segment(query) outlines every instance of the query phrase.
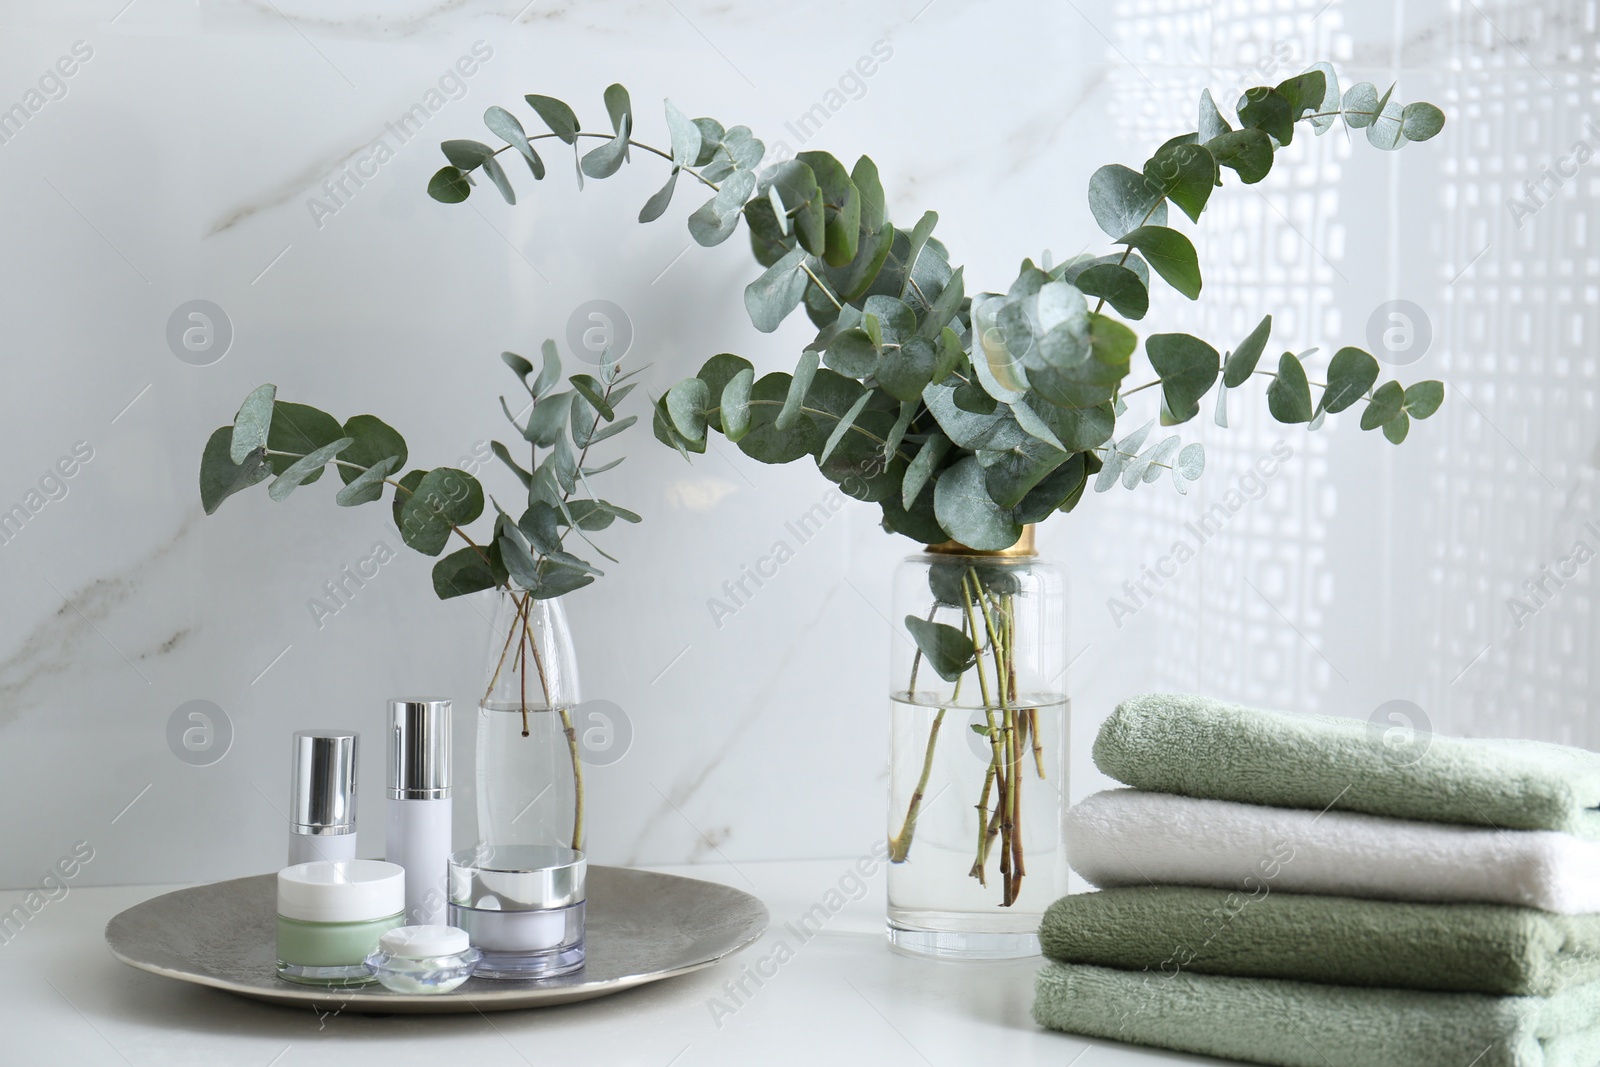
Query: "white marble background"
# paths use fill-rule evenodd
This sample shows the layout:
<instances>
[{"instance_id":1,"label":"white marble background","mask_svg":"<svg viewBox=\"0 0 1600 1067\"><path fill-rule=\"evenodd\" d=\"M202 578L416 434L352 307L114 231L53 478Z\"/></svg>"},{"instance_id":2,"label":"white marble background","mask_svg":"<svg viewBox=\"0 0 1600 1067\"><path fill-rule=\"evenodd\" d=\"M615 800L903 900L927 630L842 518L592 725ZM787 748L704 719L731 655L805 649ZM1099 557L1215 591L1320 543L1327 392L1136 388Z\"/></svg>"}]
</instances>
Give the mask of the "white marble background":
<instances>
[{"instance_id":1,"label":"white marble background","mask_svg":"<svg viewBox=\"0 0 1600 1067\"><path fill-rule=\"evenodd\" d=\"M1377 306L1401 298L1423 309L1432 343L1400 376L1448 381L1446 406L1397 450L1338 415L1316 436L1269 422L1260 395L1235 397L1233 431L1195 423L1212 461L1198 494L1117 491L1049 524L1041 541L1074 572L1075 795L1097 788L1087 742L1119 696L1163 686L1367 719L1388 700L1412 700L1436 729L1597 743L1591 563L1518 626L1506 601L1595 533L1597 297L1600 250L1593 209L1599 162L1585 165L1521 220L1506 200L1599 136L1593 6L1569 0L982 3L960 0L794 3L292 0L43 0L0 5L0 109L48 95L0 147L0 511L22 501L73 447L93 454L0 550L0 887L27 888L80 841L94 849L82 883L208 880L272 869L282 860L288 733L307 724L377 729L387 695L444 692L470 710L487 628L472 604L433 600L426 559L405 550L320 629L307 604L341 568L399 540L379 508L336 509L324 484L275 505L258 489L203 518L194 484L201 444L258 382L342 416L372 410L406 432L415 464L450 464L504 429L496 398L512 384L495 355L563 335L574 308L598 298L624 308L654 392L723 350L786 369L809 332L800 317L770 338L748 325L738 292L756 273L742 236L715 250L692 245L682 224L694 197L642 228L633 216L665 175L648 157L580 194L560 162L511 209L489 193L446 208L423 194L445 137L482 137L482 110L535 91L571 100L592 126L611 80L631 89L643 138L665 141L661 97L776 139L880 41L893 53L811 141L848 161L867 151L877 160L898 222L931 208L971 288L1004 288L1022 256L1103 246L1083 199L1088 175L1103 162L1139 163L1163 139L1190 126L1197 93L1280 79L1320 58L1449 112L1443 136L1391 156L1341 134L1295 141L1265 184L1223 190L1197 230L1208 286L1198 306L1162 291L1144 331L1187 327L1230 346L1267 310L1283 346L1362 344ZM850 505L720 629L705 602L825 492L813 469L760 467L726 446L688 466L639 428L608 494L647 518L605 540L624 564L571 602L587 696L616 702L635 731L627 757L593 772L593 854L602 862L651 863L856 855L882 830L889 571L908 547L878 531L870 507ZM1107 605L1281 439L1294 456L1203 550L1118 626ZM316 219L308 201L480 40L493 55L337 212ZM165 339L168 316L194 298L219 304L235 331L227 356L207 367L178 360ZM168 719L191 699L222 707L233 737L221 761L192 767L168 749ZM372 829L381 753L369 742L361 768ZM458 829L471 834L469 787L458 795ZM78 47L70 78L46 77Z\"/></svg>"}]
</instances>

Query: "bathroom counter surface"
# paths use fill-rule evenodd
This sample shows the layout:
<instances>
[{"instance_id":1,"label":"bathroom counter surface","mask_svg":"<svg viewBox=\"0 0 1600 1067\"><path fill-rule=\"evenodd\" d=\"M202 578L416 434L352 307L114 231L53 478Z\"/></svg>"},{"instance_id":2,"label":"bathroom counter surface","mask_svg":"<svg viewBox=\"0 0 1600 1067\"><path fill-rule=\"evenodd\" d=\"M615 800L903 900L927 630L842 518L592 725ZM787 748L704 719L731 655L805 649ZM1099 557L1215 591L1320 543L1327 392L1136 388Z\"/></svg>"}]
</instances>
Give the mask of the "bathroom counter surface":
<instances>
[{"instance_id":1,"label":"bathroom counter surface","mask_svg":"<svg viewBox=\"0 0 1600 1067\"><path fill-rule=\"evenodd\" d=\"M1079 1067L1143 1067L1221 1062L1081 1039L1039 1029L1029 1017L1036 960L948 965L891 954L883 936L881 870L862 887L850 859L653 868L739 887L766 901L772 926L756 945L709 969L606 998L569 1006L512 1013L381 1017L303 1011L263 1004L137 971L112 958L101 932L113 914L175 886L79 887L41 909L22 929L0 936L0 1063L13 1064L300 1067L354 1063L409 1065L603 1064L648 1067L841 1063L956 1065L991 1062ZM23 894L0 893L0 904L8 910Z\"/></svg>"}]
</instances>

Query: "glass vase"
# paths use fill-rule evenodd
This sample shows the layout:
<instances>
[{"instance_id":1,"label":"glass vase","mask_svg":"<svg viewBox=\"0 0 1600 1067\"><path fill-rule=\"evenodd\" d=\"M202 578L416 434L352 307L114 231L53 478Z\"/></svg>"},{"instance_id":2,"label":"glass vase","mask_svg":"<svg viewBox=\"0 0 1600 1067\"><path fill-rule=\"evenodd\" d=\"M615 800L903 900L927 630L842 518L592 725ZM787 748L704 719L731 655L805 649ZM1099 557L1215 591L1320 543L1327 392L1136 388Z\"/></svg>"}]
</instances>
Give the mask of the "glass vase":
<instances>
[{"instance_id":1,"label":"glass vase","mask_svg":"<svg viewBox=\"0 0 1600 1067\"><path fill-rule=\"evenodd\" d=\"M583 770L572 715L580 699L576 658L562 599L537 599L522 590L498 593L490 639L484 689L477 714L476 757L478 843L493 846L532 845L585 849Z\"/></svg>"},{"instance_id":2,"label":"glass vase","mask_svg":"<svg viewBox=\"0 0 1600 1067\"><path fill-rule=\"evenodd\" d=\"M1016 958L1039 953L1037 930L1044 908L1066 893L1068 872L1061 828L1068 801L1069 701L1065 691L1067 582L1060 566L1035 556L1031 526L1013 549L982 553L951 543L905 559L895 573L890 708L888 935L893 948L913 954L958 959Z\"/></svg>"}]
</instances>

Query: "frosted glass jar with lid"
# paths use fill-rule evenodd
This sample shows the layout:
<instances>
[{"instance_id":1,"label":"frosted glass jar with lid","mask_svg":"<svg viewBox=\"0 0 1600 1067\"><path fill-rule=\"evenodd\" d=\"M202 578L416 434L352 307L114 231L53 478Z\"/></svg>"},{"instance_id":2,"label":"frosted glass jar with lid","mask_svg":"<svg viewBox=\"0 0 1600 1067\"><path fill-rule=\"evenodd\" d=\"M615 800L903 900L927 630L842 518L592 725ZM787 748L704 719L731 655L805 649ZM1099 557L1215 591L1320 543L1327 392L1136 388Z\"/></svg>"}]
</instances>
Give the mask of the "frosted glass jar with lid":
<instances>
[{"instance_id":1,"label":"frosted glass jar with lid","mask_svg":"<svg viewBox=\"0 0 1600 1067\"><path fill-rule=\"evenodd\" d=\"M277 971L281 978L303 984L324 985L360 985L373 980L364 962L386 931L402 925L405 902L405 875L401 866L371 859L341 862L316 861L289 866L277 873Z\"/></svg>"}]
</instances>

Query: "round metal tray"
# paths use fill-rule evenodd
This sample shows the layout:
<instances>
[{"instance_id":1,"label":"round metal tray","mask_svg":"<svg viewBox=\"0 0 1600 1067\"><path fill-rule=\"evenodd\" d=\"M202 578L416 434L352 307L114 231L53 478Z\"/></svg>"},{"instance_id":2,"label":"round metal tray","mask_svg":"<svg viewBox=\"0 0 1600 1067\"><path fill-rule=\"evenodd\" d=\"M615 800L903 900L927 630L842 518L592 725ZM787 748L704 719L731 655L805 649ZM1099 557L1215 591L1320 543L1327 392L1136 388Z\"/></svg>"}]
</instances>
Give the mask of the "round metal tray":
<instances>
[{"instance_id":1,"label":"round metal tray","mask_svg":"<svg viewBox=\"0 0 1600 1067\"><path fill-rule=\"evenodd\" d=\"M113 954L128 965L157 974L278 1004L336 1006L342 1010L367 1013L443 1013L509 1010L554 1005L594 998L702 968L753 943L766 929L770 917L760 899L716 883L623 868L590 866L587 881L586 966L571 974L535 981L472 979L451 993L428 995L398 994L375 984L352 990L301 986L276 977L276 875L267 874L175 891L134 906L111 919L105 937Z\"/></svg>"}]
</instances>

